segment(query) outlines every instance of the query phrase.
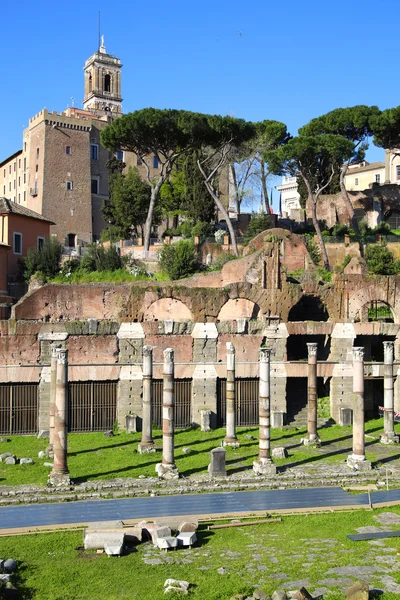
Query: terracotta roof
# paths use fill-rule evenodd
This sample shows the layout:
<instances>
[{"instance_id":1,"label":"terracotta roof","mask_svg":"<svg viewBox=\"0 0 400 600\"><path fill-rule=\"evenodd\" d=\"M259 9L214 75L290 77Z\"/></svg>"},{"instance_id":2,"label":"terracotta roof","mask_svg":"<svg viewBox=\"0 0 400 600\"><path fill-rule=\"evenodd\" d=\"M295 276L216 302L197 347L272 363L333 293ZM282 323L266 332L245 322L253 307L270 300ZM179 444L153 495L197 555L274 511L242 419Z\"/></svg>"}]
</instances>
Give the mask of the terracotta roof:
<instances>
[{"instance_id":1,"label":"terracotta roof","mask_svg":"<svg viewBox=\"0 0 400 600\"><path fill-rule=\"evenodd\" d=\"M347 176L356 173L379 169L386 167L384 162L377 162L371 163L362 167L360 167L348 168L346 175Z\"/></svg>"},{"instance_id":2,"label":"terracotta roof","mask_svg":"<svg viewBox=\"0 0 400 600\"><path fill-rule=\"evenodd\" d=\"M46 218L42 215L31 210L4 197L0 199L0 215L5 213L10 214L16 214L27 217L33 218L38 220L45 221L51 224L54 224L54 222Z\"/></svg>"}]
</instances>

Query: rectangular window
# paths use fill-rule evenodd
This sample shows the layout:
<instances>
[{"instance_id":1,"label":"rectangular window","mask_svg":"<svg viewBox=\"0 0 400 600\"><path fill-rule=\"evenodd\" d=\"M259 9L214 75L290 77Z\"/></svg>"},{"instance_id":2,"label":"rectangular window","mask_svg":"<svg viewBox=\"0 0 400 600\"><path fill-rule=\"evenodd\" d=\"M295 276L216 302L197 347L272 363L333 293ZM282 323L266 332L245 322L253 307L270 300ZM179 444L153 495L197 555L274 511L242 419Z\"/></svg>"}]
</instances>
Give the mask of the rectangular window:
<instances>
[{"instance_id":1,"label":"rectangular window","mask_svg":"<svg viewBox=\"0 0 400 600\"><path fill-rule=\"evenodd\" d=\"M14 178L13 184L13 188L15 191L16 187L16 181Z\"/></svg>"},{"instance_id":2,"label":"rectangular window","mask_svg":"<svg viewBox=\"0 0 400 600\"><path fill-rule=\"evenodd\" d=\"M18 177L18 186L20 186L20 177Z\"/></svg>"},{"instance_id":3,"label":"rectangular window","mask_svg":"<svg viewBox=\"0 0 400 600\"><path fill-rule=\"evenodd\" d=\"M20 204L21 201L20 196L20 192L18 195L18 203Z\"/></svg>"},{"instance_id":4,"label":"rectangular window","mask_svg":"<svg viewBox=\"0 0 400 600\"><path fill-rule=\"evenodd\" d=\"M98 158L98 145L96 144L91 144L90 149L90 158L93 160L97 160Z\"/></svg>"},{"instance_id":5,"label":"rectangular window","mask_svg":"<svg viewBox=\"0 0 400 600\"><path fill-rule=\"evenodd\" d=\"M18 163L18 167L20 170L21 166L21 159L19 159Z\"/></svg>"},{"instance_id":6,"label":"rectangular window","mask_svg":"<svg viewBox=\"0 0 400 600\"><path fill-rule=\"evenodd\" d=\"M358 178L355 178L355 186L358 186Z\"/></svg>"},{"instance_id":7,"label":"rectangular window","mask_svg":"<svg viewBox=\"0 0 400 600\"><path fill-rule=\"evenodd\" d=\"M153 168L157 169L158 167L158 160L156 156L154 156L153 159Z\"/></svg>"},{"instance_id":8,"label":"rectangular window","mask_svg":"<svg viewBox=\"0 0 400 600\"><path fill-rule=\"evenodd\" d=\"M3 174L4 179L6 176L6 170L4 167Z\"/></svg>"},{"instance_id":9,"label":"rectangular window","mask_svg":"<svg viewBox=\"0 0 400 600\"><path fill-rule=\"evenodd\" d=\"M38 171L38 164L36 164L36 169L35 167L36 174Z\"/></svg>"},{"instance_id":10,"label":"rectangular window","mask_svg":"<svg viewBox=\"0 0 400 600\"><path fill-rule=\"evenodd\" d=\"M99 185L98 186L99 182L98 179L91 179L91 193L93 194L97 194L99 193L98 189Z\"/></svg>"},{"instance_id":11,"label":"rectangular window","mask_svg":"<svg viewBox=\"0 0 400 600\"><path fill-rule=\"evenodd\" d=\"M22 234L20 233L14 232L13 237L13 250L14 254L22 255Z\"/></svg>"},{"instance_id":12,"label":"rectangular window","mask_svg":"<svg viewBox=\"0 0 400 600\"><path fill-rule=\"evenodd\" d=\"M71 154L71 148L70 146L66 146L66 154L69 155Z\"/></svg>"},{"instance_id":13,"label":"rectangular window","mask_svg":"<svg viewBox=\"0 0 400 600\"><path fill-rule=\"evenodd\" d=\"M396 179L399 180L400 180L400 165L397 165L396 168Z\"/></svg>"},{"instance_id":14,"label":"rectangular window","mask_svg":"<svg viewBox=\"0 0 400 600\"><path fill-rule=\"evenodd\" d=\"M11 174L11 163L9 166L9 174Z\"/></svg>"},{"instance_id":15,"label":"rectangular window","mask_svg":"<svg viewBox=\"0 0 400 600\"><path fill-rule=\"evenodd\" d=\"M66 184L66 189L70 191L71 189L72 191L73 186L72 181L67 181Z\"/></svg>"},{"instance_id":16,"label":"rectangular window","mask_svg":"<svg viewBox=\"0 0 400 600\"><path fill-rule=\"evenodd\" d=\"M26 173L24 173L24 185L26 182Z\"/></svg>"},{"instance_id":17,"label":"rectangular window","mask_svg":"<svg viewBox=\"0 0 400 600\"><path fill-rule=\"evenodd\" d=\"M26 203L26 191L24 191L24 203Z\"/></svg>"},{"instance_id":18,"label":"rectangular window","mask_svg":"<svg viewBox=\"0 0 400 600\"><path fill-rule=\"evenodd\" d=\"M14 169L13 169L15 173L16 169L16 160L14 163Z\"/></svg>"},{"instance_id":19,"label":"rectangular window","mask_svg":"<svg viewBox=\"0 0 400 600\"><path fill-rule=\"evenodd\" d=\"M5 196L6 192L6 187L4 184L3 189L3 193Z\"/></svg>"},{"instance_id":20,"label":"rectangular window","mask_svg":"<svg viewBox=\"0 0 400 600\"><path fill-rule=\"evenodd\" d=\"M380 183L380 174L376 174L375 177L375 181L376 183Z\"/></svg>"},{"instance_id":21,"label":"rectangular window","mask_svg":"<svg viewBox=\"0 0 400 600\"><path fill-rule=\"evenodd\" d=\"M37 148L37 159L39 156L39 148Z\"/></svg>"},{"instance_id":22,"label":"rectangular window","mask_svg":"<svg viewBox=\"0 0 400 600\"><path fill-rule=\"evenodd\" d=\"M26 151L26 142L24 142L24 151Z\"/></svg>"},{"instance_id":23,"label":"rectangular window","mask_svg":"<svg viewBox=\"0 0 400 600\"><path fill-rule=\"evenodd\" d=\"M123 161L124 155L123 151L119 150L116 152L116 156L117 160Z\"/></svg>"},{"instance_id":24,"label":"rectangular window","mask_svg":"<svg viewBox=\"0 0 400 600\"><path fill-rule=\"evenodd\" d=\"M24 171L26 171L26 158L24 158Z\"/></svg>"},{"instance_id":25,"label":"rectangular window","mask_svg":"<svg viewBox=\"0 0 400 600\"><path fill-rule=\"evenodd\" d=\"M39 236L37 238L37 249L40 250L44 247L44 238Z\"/></svg>"},{"instance_id":26,"label":"rectangular window","mask_svg":"<svg viewBox=\"0 0 400 600\"><path fill-rule=\"evenodd\" d=\"M9 191L11 191L11 182L9 182Z\"/></svg>"}]
</instances>

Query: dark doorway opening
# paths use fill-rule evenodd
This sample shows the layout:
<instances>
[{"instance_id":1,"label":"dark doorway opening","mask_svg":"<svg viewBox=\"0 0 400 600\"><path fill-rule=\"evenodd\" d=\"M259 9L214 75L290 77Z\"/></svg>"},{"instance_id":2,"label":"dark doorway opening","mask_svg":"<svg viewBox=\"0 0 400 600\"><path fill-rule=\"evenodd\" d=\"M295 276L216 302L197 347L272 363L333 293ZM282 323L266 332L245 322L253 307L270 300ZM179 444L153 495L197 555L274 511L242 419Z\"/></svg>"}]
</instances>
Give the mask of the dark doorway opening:
<instances>
[{"instance_id":1,"label":"dark doorway opening","mask_svg":"<svg viewBox=\"0 0 400 600\"><path fill-rule=\"evenodd\" d=\"M306 295L301 298L297 304L293 306L289 313L288 321L314 321L321 322L328 321L329 317L328 313L324 304L317 296Z\"/></svg>"},{"instance_id":2,"label":"dark doorway opening","mask_svg":"<svg viewBox=\"0 0 400 600\"><path fill-rule=\"evenodd\" d=\"M396 336L366 335L360 335L355 338L353 345L355 347L364 347L365 350L364 355L364 361L383 362L384 360L384 356L383 341L394 341Z\"/></svg>"},{"instance_id":3,"label":"dark doorway opening","mask_svg":"<svg viewBox=\"0 0 400 600\"><path fill-rule=\"evenodd\" d=\"M317 360L324 361L328 359L330 352L330 347L331 343L330 336L318 335L290 335L287 340L287 361L308 361L308 352L307 343L318 343L317 354Z\"/></svg>"}]
</instances>

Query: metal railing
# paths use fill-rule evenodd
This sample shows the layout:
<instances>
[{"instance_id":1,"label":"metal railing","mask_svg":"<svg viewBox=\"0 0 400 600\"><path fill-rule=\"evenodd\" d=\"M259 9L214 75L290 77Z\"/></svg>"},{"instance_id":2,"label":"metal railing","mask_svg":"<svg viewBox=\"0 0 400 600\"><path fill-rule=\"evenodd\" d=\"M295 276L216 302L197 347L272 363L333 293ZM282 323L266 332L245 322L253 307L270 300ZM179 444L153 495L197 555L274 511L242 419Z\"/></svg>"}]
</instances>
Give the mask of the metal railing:
<instances>
[{"instance_id":1,"label":"metal railing","mask_svg":"<svg viewBox=\"0 0 400 600\"><path fill-rule=\"evenodd\" d=\"M37 432L38 414L38 384L33 383L17 384L0 384L0 434L4 435L21 434L33 434Z\"/></svg>"}]
</instances>

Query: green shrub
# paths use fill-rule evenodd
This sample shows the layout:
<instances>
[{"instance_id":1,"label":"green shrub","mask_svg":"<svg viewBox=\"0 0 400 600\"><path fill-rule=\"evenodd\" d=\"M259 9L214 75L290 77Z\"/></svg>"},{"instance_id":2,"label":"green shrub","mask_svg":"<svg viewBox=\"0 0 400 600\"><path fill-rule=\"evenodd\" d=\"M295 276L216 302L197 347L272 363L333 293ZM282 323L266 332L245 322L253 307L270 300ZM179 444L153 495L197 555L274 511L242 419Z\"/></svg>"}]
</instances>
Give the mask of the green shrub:
<instances>
[{"instance_id":1,"label":"green shrub","mask_svg":"<svg viewBox=\"0 0 400 600\"><path fill-rule=\"evenodd\" d=\"M81 258L81 269L87 272L100 271L114 271L123 267L125 262L121 258L117 249L113 246L106 248L102 245L93 244L89 248L88 252Z\"/></svg>"},{"instance_id":2,"label":"green shrub","mask_svg":"<svg viewBox=\"0 0 400 600\"><path fill-rule=\"evenodd\" d=\"M28 249L26 257L21 262L21 266L24 279L28 282L34 273L40 271L43 279L45 281L55 276L59 271L62 252L62 247L56 238L46 238L43 247L39 249Z\"/></svg>"},{"instance_id":3,"label":"green shrub","mask_svg":"<svg viewBox=\"0 0 400 600\"><path fill-rule=\"evenodd\" d=\"M200 244L205 242L205 241L208 237L212 237L214 229L212 225L208 223L199 221L196 225L194 225L191 231L192 238L193 237L198 236L199 238L199 242Z\"/></svg>"},{"instance_id":4,"label":"green shrub","mask_svg":"<svg viewBox=\"0 0 400 600\"><path fill-rule=\"evenodd\" d=\"M221 270L225 263L235 259L238 258L234 255L224 251L222 253L218 255L211 265L210 264L209 270L214 271L216 271Z\"/></svg>"},{"instance_id":5,"label":"green shrub","mask_svg":"<svg viewBox=\"0 0 400 600\"><path fill-rule=\"evenodd\" d=\"M188 239L191 237L192 233L192 229L194 225L193 221L189 220L187 220L182 223L176 228L175 233L177 235L181 235L185 238Z\"/></svg>"},{"instance_id":6,"label":"green shrub","mask_svg":"<svg viewBox=\"0 0 400 600\"><path fill-rule=\"evenodd\" d=\"M314 264L317 265L320 263L321 257L321 251L319 245L314 240L314 236L311 234L305 234L304 237L305 243L311 259Z\"/></svg>"},{"instance_id":7,"label":"green shrub","mask_svg":"<svg viewBox=\"0 0 400 600\"><path fill-rule=\"evenodd\" d=\"M346 255L343 262L343 269L349 264L353 257L350 255Z\"/></svg>"},{"instance_id":8,"label":"green shrub","mask_svg":"<svg viewBox=\"0 0 400 600\"><path fill-rule=\"evenodd\" d=\"M385 242L380 244L372 245L367 248L365 256L367 264L368 270L373 273L379 275L392 275L397 274L400 270L400 262L395 260L393 254L389 251Z\"/></svg>"},{"instance_id":9,"label":"green shrub","mask_svg":"<svg viewBox=\"0 0 400 600\"><path fill-rule=\"evenodd\" d=\"M349 234L349 229L348 225L339 223L336 223L332 229L331 232L333 237L341 237L347 234Z\"/></svg>"},{"instance_id":10,"label":"green shrub","mask_svg":"<svg viewBox=\"0 0 400 600\"><path fill-rule=\"evenodd\" d=\"M168 245L164 245L158 254L159 258L159 263L162 269L166 271L171 279L175 280L187 277L193 274L197 269L196 257L194 244L188 240L182 240L176 243Z\"/></svg>"},{"instance_id":11,"label":"green shrub","mask_svg":"<svg viewBox=\"0 0 400 600\"><path fill-rule=\"evenodd\" d=\"M247 244L255 237L260 233L270 228L270 216L264 213L258 214L253 214L250 221L244 236L244 244Z\"/></svg>"}]
</instances>

